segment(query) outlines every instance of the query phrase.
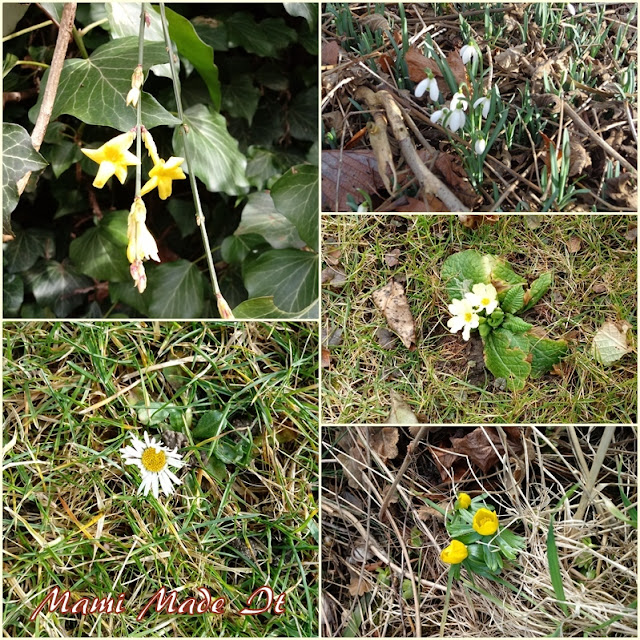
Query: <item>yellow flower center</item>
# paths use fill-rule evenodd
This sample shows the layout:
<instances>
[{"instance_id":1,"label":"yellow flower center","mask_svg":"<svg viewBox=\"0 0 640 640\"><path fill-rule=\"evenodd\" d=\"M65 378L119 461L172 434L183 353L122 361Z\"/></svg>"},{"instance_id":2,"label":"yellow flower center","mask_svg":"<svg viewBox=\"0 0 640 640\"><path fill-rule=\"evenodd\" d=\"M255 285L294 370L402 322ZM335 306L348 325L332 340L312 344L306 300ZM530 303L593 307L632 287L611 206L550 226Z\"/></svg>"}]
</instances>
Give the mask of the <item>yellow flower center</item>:
<instances>
[{"instance_id":1,"label":"yellow flower center","mask_svg":"<svg viewBox=\"0 0 640 640\"><path fill-rule=\"evenodd\" d=\"M465 321L466 323L470 323L472 320L473 314L470 312L466 312L464 318L465 316Z\"/></svg>"},{"instance_id":2,"label":"yellow flower center","mask_svg":"<svg viewBox=\"0 0 640 640\"><path fill-rule=\"evenodd\" d=\"M104 152L105 160L114 164L120 164L123 160L123 154L120 148L113 146L106 146Z\"/></svg>"},{"instance_id":3,"label":"yellow flower center","mask_svg":"<svg viewBox=\"0 0 640 640\"><path fill-rule=\"evenodd\" d=\"M156 473L160 471L165 467L166 461L166 454L161 450L157 450L152 447L148 447L143 453L141 457L141 462L147 471Z\"/></svg>"},{"instance_id":4,"label":"yellow flower center","mask_svg":"<svg viewBox=\"0 0 640 640\"><path fill-rule=\"evenodd\" d=\"M491 300L487 297L481 299L481 303L483 306L487 306L490 304Z\"/></svg>"}]
</instances>

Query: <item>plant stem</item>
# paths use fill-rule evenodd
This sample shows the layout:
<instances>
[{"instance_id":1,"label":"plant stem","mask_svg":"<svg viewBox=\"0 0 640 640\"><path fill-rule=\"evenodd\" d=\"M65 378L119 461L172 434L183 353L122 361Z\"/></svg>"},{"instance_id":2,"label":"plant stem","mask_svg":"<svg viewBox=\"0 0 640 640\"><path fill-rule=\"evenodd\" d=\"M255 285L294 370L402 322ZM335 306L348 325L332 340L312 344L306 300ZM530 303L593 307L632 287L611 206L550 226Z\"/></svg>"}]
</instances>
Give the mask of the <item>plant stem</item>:
<instances>
[{"instance_id":1,"label":"plant stem","mask_svg":"<svg viewBox=\"0 0 640 640\"><path fill-rule=\"evenodd\" d=\"M74 25L72 29L72 34L75 42L78 48L80 53L84 59L88 59L89 57L88 53L84 44L82 36Z\"/></svg>"},{"instance_id":2,"label":"plant stem","mask_svg":"<svg viewBox=\"0 0 640 640\"><path fill-rule=\"evenodd\" d=\"M453 571L451 568L448 573L447 588L442 616L440 629L439 636L444 638L444 634L449 605L453 580Z\"/></svg>"},{"instance_id":3,"label":"plant stem","mask_svg":"<svg viewBox=\"0 0 640 640\"><path fill-rule=\"evenodd\" d=\"M141 132L142 120L141 116L142 96L142 89L137 103L136 112L136 156L140 162L136 167L135 190L136 198L140 196L141 187L142 165L141 167L142 157ZM144 4L141 2L141 9L139 29L138 63L142 68L143 63L144 51L145 14Z\"/></svg>"},{"instance_id":4,"label":"plant stem","mask_svg":"<svg viewBox=\"0 0 640 640\"><path fill-rule=\"evenodd\" d=\"M173 83L175 97L179 119L181 120L181 132L184 137L184 142L183 146L186 165L192 191L195 209L196 209L196 221L200 229L210 274L213 290L216 298L220 295L220 291L219 287L205 223L205 219L203 214L195 176L191 166L188 146L187 142L188 128L185 121L180 92L179 79L173 61L173 53L167 25L164 3L159 2L164 37L169 57L169 61Z\"/></svg>"},{"instance_id":5,"label":"plant stem","mask_svg":"<svg viewBox=\"0 0 640 640\"><path fill-rule=\"evenodd\" d=\"M53 24L53 20L47 20L45 21L31 26L16 32L10 34L2 38L3 43L20 36L25 34L50 25Z\"/></svg>"}]
</instances>

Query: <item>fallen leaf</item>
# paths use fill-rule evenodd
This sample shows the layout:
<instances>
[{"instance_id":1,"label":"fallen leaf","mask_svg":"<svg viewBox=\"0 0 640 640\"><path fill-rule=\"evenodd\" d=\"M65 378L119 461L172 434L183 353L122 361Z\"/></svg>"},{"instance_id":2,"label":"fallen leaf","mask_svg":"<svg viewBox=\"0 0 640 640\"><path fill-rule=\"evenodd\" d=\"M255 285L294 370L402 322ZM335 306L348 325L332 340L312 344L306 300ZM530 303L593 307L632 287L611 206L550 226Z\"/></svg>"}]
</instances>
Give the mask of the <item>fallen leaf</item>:
<instances>
[{"instance_id":1,"label":"fallen leaf","mask_svg":"<svg viewBox=\"0 0 640 640\"><path fill-rule=\"evenodd\" d=\"M522 44L508 49L494 57L494 63L496 66L504 71L511 71L515 72L518 71L520 58L522 57L524 49L526 45Z\"/></svg>"},{"instance_id":2,"label":"fallen leaf","mask_svg":"<svg viewBox=\"0 0 640 640\"><path fill-rule=\"evenodd\" d=\"M637 226L630 226L628 230L625 234L624 237L631 242L636 242L637 240Z\"/></svg>"},{"instance_id":3,"label":"fallen leaf","mask_svg":"<svg viewBox=\"0 0 640 640\"><path fill-rule=\"evenodd\" d=\"M394 205L391 210L395 212L402 212L407 213L416 212L446 212L447 208L437 197L432 194L426 194L426 203L423 201L413 197L407 197L404 204Z\"/></svg>"},{"instance_id":4,"label":"fallen leaf","mask_svg":"<svg viewBox=\"0 0 640 640\"><path fill-rule=\"evenodd\" d=\"M391 395L391 409L390 414L387 420L387 424L393 424L398 426L402 426L419 424L418 418L416 416L409 406L399 394L392 390Z\"/></svg>"},{"instance_id":5,"label":"fallen leaf","mask_svg":"<svg viewBox=\"0 0 640 640\"><path fill-rule=\"evenodd\" d=\"M385 328L380 328L376 329L375 336L377 341L381 348L387 350L391 349L395 347L397 338L394 334Z\"/></svg>"},{"instance_id":6,"label":"fallen leaf","mask_svg":"<svg viewBox=\"0 0 640 640\"><path fill-rule=\"evenodd\" d=\"M325 347L322 347L321 352L321 364L322 368L329 368L331 364L331 355L329 349Z\"/></svg>"},{"instance_id":7,"label":"fallen leaf","mask_svg":"<svg viewBox=\"0 0 640 640\"><path fill-rule=\"evenodd\" d=\"M442 176L443 180L461 201L471 212L482 200L469 182L466 172L462 166L458 157L448 153L440 153L437 158L434 165Z\"/></svg>"},{"instance_id":8,"label":"fallen leaf","mask_svg":"<svg viewBox=\"0 0 640 640\"><path fill-rule=\"evenodd\" d=\"M581 239L577 236L571 236L567 242L567 249L569 253L577 253L581 248Z\"/></svg>"},{"instance_id":9,"label":"fallen leaf","mask_svg":"<svg viewBox=\"0 0 640 640\"><path fill-rule=\"evenodd\" d=\"M629 208L637 209L637 181L630 173L622 173L619 176L607 179L604 186L605 198L611 201L615 204Z\"/></svg>"},{"instance_id":10,"label":"fallen leaf","mask_svg":"<svg viewBox=\"0 0 640 640\"><path fill-rule=\"evenodd\" d=\"M369 14L358 19L362 27L368 27L372 31L376 30L380 30L389 31L390 29L389 23L383 15L377 13Z\"/></svg>"},{"instance_id":11,"label":"fallen leaf","mask_svg":"<svg viewBox=\"0 0 640 640\"><path fill-rule=\"evenodd\" d=\"M384 259L389 267L396 267L399 263L398 257L399 258L401 252L399 248L396 248L391 251L385 255Z\"/></svg>"},{"instance_id":12,"label":"fallen leaf","mask_svg":"<svg viewBox=\"0 0 640 640\"><path fill-rule=\"evenodd\" d=\"M602 294L608 292L608 288L606 284L602 283L597 283L593 285L592 289L594 293L598 294Z\"/></svg>"},{"instance_id":13,"label":"fallen leaf","mask_svg":"<svg viewBox=\"0 0 640 640\"><path fill-rule=\"evenodd\" d=\"M466 65L463 62L459 50L451 50L447 56L446 59L456 81L458 86L462 86L464 84L471 85L467 73Z\"/></svg>"},{"instance_id":14,"label":"fallen leaf","mask_svg":"<svg viewBox=\"0 0 640 640\"><path fill-rule=\"evenodd\" d=\"M354 597L358 597L363 595L371 590L371 586L368 581L366 581L363 576L361 580L359 575L352 575L348 588L350 595Z\"/></svg>"},{"instance_id":15,"label":"fallen leaf","mask_svg":"<svg viewBox=\"0 0 640 640\"><path fill-rule=\"evenodd\" d=\"M330 347L333 346L338 346L342 344L343 338L343 329L339 327L335 327L329 330L328 336L326 340L326 346Z\"/></svg>"},{"instance_id":16,"label":"fallen leaf","mask_svg":"<svg viewBox=\"0 0 640 640\"><path fill-rule=\"evenodd\" d=\"M369 427L369 444L372 451L376 452L384 463L391 459L394 459L398 454L397 444L399 437L399 429L395 427Z\"/></svg>"},{"instance_id":17,"label":"fallen leaf","mask_svg":"<svg viewBox=\"0 0 640 640\"><path fill-rule=\"evenodd\" d=\"M384 315L390 328L398 335L405 346L410 350L414 350L416 339L414 322L403 285L396 280L392 279L386 286L372 294L373 300L376 306Z\"/></svg>"},{"instance_id":18,"label":"fallen leaf","mask_svg":"<svg viewBox=\"0 0 640 640\"><path fill-rule=\"evenodd\" d=\"M539 215L534 214L530 215L526 215L525 220L526 224L529 229L534 230L540 227L542 223L543 217Z\"/></svg>"},{"instance_id":19,"label":"fallen leaf","mask_svg":"<svg viewBox=\"0 0 640 640\"><path fill-rule=\"evenodd\" d=\"M327 253L326 252L324 259L327 264L331 266L337 266L340 262L341 255L342 253L340 249L336 249Z\"/></svg>"},{"instance_id":20,"label":"fallen leaf","mask_svg":"<svg viewBox=\"0 0 640 640\"><path fill-rule=\"evenodd\" d=\"M417 511L417 515L420 520L424 521L428 518L434 518L443 522L444 518L440 512L433 508L425 505L418 508Z\"/></svg>"},{"instance_id":21,"label":"fallen leaf","mask_svg":"<svg viewBox=\"0 0 640 640\"><path fill-rule=\"evenodd\" d=\"M607 321L603 325L595 334L592 345L591 352L596 361L606 366L608 366L616 362L632 350L628 340L628 332L631 327L627 322L616 323Z\"/></svg>"},{"instance_id":22,"label":"fallen leaf","mask_svg":"<svg viewBox=\"0 0 640 640\"><path fill-rule=\"evenodd\" d=\"M458 217L462 225L470 229L474 229L485 223L494 224L499 218L499 214L463 214L459 213Z\"/></svg>"},{"instance_id":23,"label":"fallen leaf","mask_svg":"<svg viewBox=\"0 0 640 640\"><path fill-rule=\"evenodd\" d=\"M418 83L426 77L425 68L429 69L433 73L435 77L442 77L442 74L435 60L426 57L422 54L414 47L409 47L409 49L405 55L405 60L410 78L413 82Z\"/></svg>"},{"instance_id":24,"label":"fallen leaf","mask_svg":"<svg viewBox=\"0 0 640 640\"><path fill-rule=\"evenodd\" d=\"M571 177L583 174L585 169L592 166L592 161L590 156L586 150L578 140L572 137L570 140L570 162L568 175Z\"/></svg>"},{"instance_id":25,"label":"fallen leaf","mask_svg":"<svg viewBox=\"0 0 640 640\"><path fill-rule=\"evenodd\" d=\"M364 453L360 447L355 445L349 449L348 454L343 453L339 453L337 457L343 468L349 487L356 489L362 489L363 485L363 473L366 468Z\"/></svg>"},{"instance_id":26,"label":"fallen leaf","mask_svg":"<svg viewBox=\"0 0 640 640\"><path fill-rule=\"evenodd\" d=\"M322 43L321 60L321 64L324 66L333 66L338 64L341 52L343 51L338 42L334 40Z\"/></svg>"},{"instance_id":27,"label":"fallen leaf","mask_svg":"<svg viewBox=\"0 0 640 640\"><path fill-rule=\"evenodd\" d=\"M330 266L323 268L321 275L321 284L328 284L332 287L340 288L347 282L347 278L343 269Z\"/></svg>"}]
</instances>

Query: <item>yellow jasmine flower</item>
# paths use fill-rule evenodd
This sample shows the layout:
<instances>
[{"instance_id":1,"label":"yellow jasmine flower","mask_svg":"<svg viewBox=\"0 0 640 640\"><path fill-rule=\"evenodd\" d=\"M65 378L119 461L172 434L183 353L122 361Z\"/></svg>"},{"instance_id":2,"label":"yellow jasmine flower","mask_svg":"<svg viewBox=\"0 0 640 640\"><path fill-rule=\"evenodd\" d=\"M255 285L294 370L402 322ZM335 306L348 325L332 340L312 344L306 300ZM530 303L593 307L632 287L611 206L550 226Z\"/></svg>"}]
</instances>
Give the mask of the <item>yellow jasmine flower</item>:
<instances>
[{"instance_id":1,"label":"yellow jasmine flower","mask_svg":"<svg viewBox=\"0 0 640 640\"><path fill-rule=\"evenodd\" d=\"M126 100L126 105L132 104L135 108L136 107L141 94L140 90L142 86L144 78L143 70L141 65L137 65L132 75L131 89L128 94Z\"/></svg>"},{"instance_id":2,"label":"yellow jasmine flower","mask_svg":"<svg viewBox=\"0 0 640 640\"><path fill-rule=\"evenodd\" d=\"M232 311L229 305L224 298L220 292L216 294L218 310L222 319L235 319Z\"/></svg>"},{"instance_id":3,"label":"yellow jasmine flower","mask_svg":"<svg viewBox=\"0 0 640 640\"><path fill-rule=\"evenodd\" d=\"M460 493L458 496L457 500L457 504L456 506L461 509L466 509L470 506L471 502L471 499L469 495L465 493Z\"/></svg>"},{"instance_id":4,"label":"yellow jasmine flower","mask_svg":"<svg viewBox=\"0 0 640 640\"><path fill-rule=\"evenodd\" d=\"M140 96L140 89L136 88L137 87L132 87L129 91L126 98L126 105L129 106L130 104L134 107L136 107Z\"/></svg>"},{"instance_id":5,"label":"yellow jasmine flower","mask_svg":"<svg viewBox=\"0 0 640 640\"><path fill-rule=\"evenodd\" d=\"M110 140L97 149L88 149L82 148L81 151L93 161L99 163L99 169L92 186L98 188L102 188L110 177L115 175L123 185L127 176L128 166L140 164L140 160L132 153L128 151L135 137L135 131L129 131Z\"/></svg>"},{"instance_id":6,"label":"yellow jasmine flower","mask_svg":"<svg viewBox=\"0 0 640 640\"><path fill-rule=\"evenodd\" d=\"M178 157L171 157L166 162L159 158L149 173L150 179L142 188L141 195L145 195L157 187L160 198L164 200L171 196L172 190L172 181L186 179L186 177L180 166L184 162L184 158Z\"/></svg>"},{"instance_id":7,"label":"yellow jasmine flower","mask_svg":"<svg viewBox=\"0 0 640 640\"><path fill-rule=\"evenodd\" d=\"M136 287L141 294L145 291L147 284L147 280L146 273L143 262L140 260L135 260L130 266L130 273Z\"/></svg>"},{"instance_id":8,"label":"yellow jasmine flower","mask_svg":"<svg viewBox=\"0 0 640 640\"><path fill-rule=\"evenodd\" d=\"M472 525L474 530L482 535L493 535L498 530L499 524L497 515L485 508L480 508L474 516Z\"/></svg>"},{"instance_id":9,"label":"yellow jasmine flower","mask_svg":"<svg viewBox=\"0 0 640 640\"><path fill-rule=\"evenodd\" d=\"M153 237L146 227L146 207L141 198L136 197L130 211L128 218L128 239L127 256L130 263L133 263L151 258L156 261L160 262L157 245Z\"/></svg>"},{"instance_id":10,"label":"yellow jasmine flower","mask_svg":"<svg viewBox=\"0 0 640 640\"><path fill-rule=\"evenodd\" d=\"M155 166L157 164L161 161L160 160L155 143L151 134L143 125L142 130L142 139L149 154Z\"/></svg>"},{"instance_id":11,"label":"yellow jasmine flower","mask_svg":"<svg viewBox=\"0 0 640 640\"><path fill-rule=\"evenodd\" d=\"M439 558L444 562L450 564L459 564L468 557L468 551L466 546L461 542L456 540L452 540L449 546L442 550Z\"/></svg>"}]
</instances>

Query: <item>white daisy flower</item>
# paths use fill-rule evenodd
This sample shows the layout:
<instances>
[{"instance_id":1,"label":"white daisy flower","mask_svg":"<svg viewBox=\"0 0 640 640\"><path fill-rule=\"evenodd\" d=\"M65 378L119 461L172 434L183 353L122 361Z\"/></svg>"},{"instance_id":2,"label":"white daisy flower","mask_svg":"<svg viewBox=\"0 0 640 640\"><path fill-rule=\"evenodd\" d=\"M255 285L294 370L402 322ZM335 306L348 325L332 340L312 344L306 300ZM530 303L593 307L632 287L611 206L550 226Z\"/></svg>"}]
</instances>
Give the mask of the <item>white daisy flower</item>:
<instances>
[{"instance_id":1,"label":"white daisy flower","mask_svg":"<svg viewBox=\"0 0 640 640\"><path fill-rule=\"evenodd\" d=\"M460 50L460 54L463 62L465 65L472 59L477 59L478 55L477 49L473 45L469 44L463 46Z\"/></svg>"},{"instance_id":2,"label":"white daisy flower","mask_svg":"<svg viewBox=\"0 0 640 640\"><path fill-rule=\"evenodd\" d=\"M484 309L487 315L491 315L498 305L497 296L497 292L495 288L492 284L477 283L472 288L473 291L465 294L465 299L476 308L478 312Z\"/></svg>"},{"instance_id":3,"label":"white daisy flower","mask_svg":"<svg viewBox=\"0 0 640 640\"><path fill-rule=\"evenodd\" d=\"M471 329L479 327L479 317L471 301L466 299L462 300L454 299L448 307L449 312L454 316L448 320L447 325L451 333L455 333L462 329L462 336L465 341L469 341Z\"/></svg>"},{"instance_id":4,"label":"white daisy flower","mask_svg":"<svg viewBox=\"0 0 640 640\"><path fill-rule=\"evenodd\" d=\"M180 454L176 454L177 448L171 450L156 440L145 431L143 435L144 441L132 434L131 443L120 451L125 463L135 465L141 470L142 480L138 492L147 496L150 490L157 499L159 495L159 489L168 496L174 492L174 485L181 485L181 480L170 470L169 466L179 469L185 465Z\"/></svg>"}]
</instances>

